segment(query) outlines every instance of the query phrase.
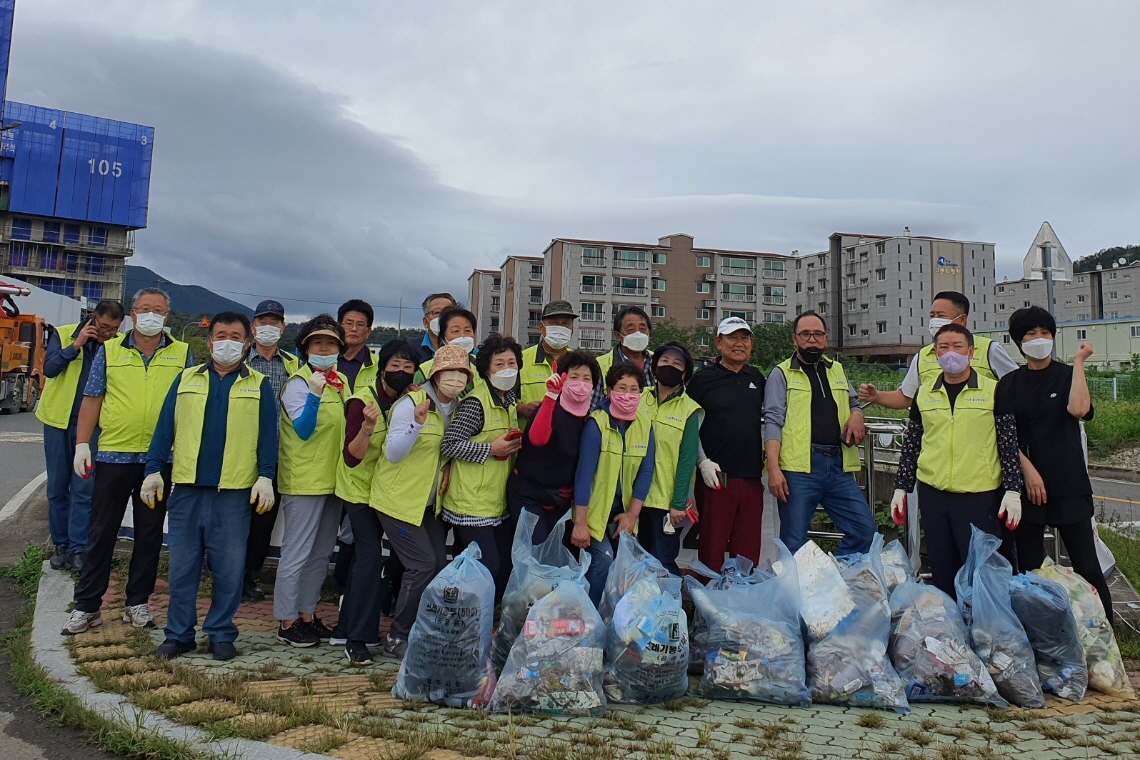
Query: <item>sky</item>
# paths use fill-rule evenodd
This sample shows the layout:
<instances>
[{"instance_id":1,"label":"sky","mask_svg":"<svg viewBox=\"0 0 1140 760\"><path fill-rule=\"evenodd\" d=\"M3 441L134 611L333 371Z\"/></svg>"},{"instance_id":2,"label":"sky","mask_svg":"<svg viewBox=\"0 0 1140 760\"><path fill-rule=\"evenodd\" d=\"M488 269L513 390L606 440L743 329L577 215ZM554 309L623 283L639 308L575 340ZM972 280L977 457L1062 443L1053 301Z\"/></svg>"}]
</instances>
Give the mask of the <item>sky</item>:
<instances>
[{"instance_id":1,"label":"sky","mask_svg":"<svg viewBox=\"0 0 1140 760\"><path fill-rule=\"evenodd\" d=\"M1140 242L1140 138L1140 57L1134 54L1140 4L1132 2L676 2L378 2L374 0L99 0L17 0L8 89L12 100L151 125L156 129L148 227L137 234L134 262L178 283L202 285L252 305L263 296L281 299L291 314L314 314L355 296L376 304L378 322L394 324L402 298L404 324L419 323L418 303L427 292L450 289L464 300L472 268L497 268L508 254L539 255L554 237L650 242L677 231L694 235L696 246L790 253L823 250L831 232L927 235L995 243L998 276L1020 277L1020 261L1046 219L1074 259L1106 247Z\"/></svg>"}]
</instances>

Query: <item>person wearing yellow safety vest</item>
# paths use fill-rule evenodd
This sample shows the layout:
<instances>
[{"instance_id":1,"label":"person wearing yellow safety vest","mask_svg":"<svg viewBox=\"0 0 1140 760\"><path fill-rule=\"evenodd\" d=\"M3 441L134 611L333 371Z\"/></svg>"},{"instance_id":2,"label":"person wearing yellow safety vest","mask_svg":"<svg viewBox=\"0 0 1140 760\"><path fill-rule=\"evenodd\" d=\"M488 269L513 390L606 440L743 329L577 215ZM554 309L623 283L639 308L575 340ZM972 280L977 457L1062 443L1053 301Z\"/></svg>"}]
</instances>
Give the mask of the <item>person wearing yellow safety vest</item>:
<instances>
[{"instance_id":1,"label":"person wearing yellow safety vest","mask_svg":"<svg viewBox=\"0 0 1140 760\"><path fill-rule=\"evenodd\" d=\"M114 338L124 317L123 307L116 301L105 300L100 302L84 323L61 326L50 330L43 362L44 388L36 409L36 417L44 424L43 437L47 481L46 488L49 510L49 531L55 551L49 562L52 568L78 572L82 570L83 554L86 543L94 481L77 476L72 469L79 411L91 365L98 348L106 341ZM95 446L96 431L91 442Z\"/></svg>"},{"instance_id":2,"label":"person wearing yellow safety vest","mask_svg":"<svg viewBox=\"0 0 1140 760\"><path fill-rule=\"evenodd\" d=\"M941 372L933 342L919 351L912 359L902 383L897 391L880 391L872 384L862 384L859 389L859 400L864 403L874 403L887 408L900 409L910 408L920 386L932 382ZM981 376L996 380L1017 369L1018 365L1012 360L1001 344L981 336L975 336L975 352L970 364ZM966 327L970 308L970 301L964 294L953 291L943 291L935 295L930 308L928 328L932 338L942 326L953 323Z\"/></svg>"},{"instance_id":3,"label":"person wearing yellow safety vest","mask_svg":"<svg viewBox=\"0 0 1140 760\"><path fill-rule=\"evenodd\" d=\"M554 372L555 364L568 352L575 320L579 318L572 305L563 299L547 303L543 308L539 328L540 341L536 344L523 350L520 372L519 402L516 406L520 418L529 420L537 411L547 391L546 381Z\"/></svg>"},{"instance_id":4,"label":"person wearing yellow safety vest","mask_svg":"<svg viewBox=\"0 0 1140 760\"><path fill-rule=\"evenodd\" d=\"M628 361L612 366L604 377L609 399L600 408L592 411L583 429L574 486L574 523L571 539L572 545L589 552L591 560L587 575L591 599L595 605L599 603L613 558L617 535L622 532L635 533L640 515L653 480L655 457L655 444L651 414L638 414L644 383L644 370Z\"/></svg>"},{"instance_id":5,"label":"person wearing yellow safety vest","mask_svg":"<svg viewBox=\"0 0 1140 760\"><path fill-rule=\"evenodd\" d=\"M435 353L430 376L420 389L407 394L392 407L382 456L378 460L369 496L369 505L379 511L380 522L393 550L405 568L390 630L380 652L385 658L402 659L407 649L407 638L416 617L423 592L434 577L446 564L446 527L439 517L437 503L442 481L442 440L458 405L458 400L471 378L468 348L458 345L442 345Z\"/></svg>"},{"instance_id":6,"label":"person wearing yellow safety vest","mask_svg":"<svg viewBox=\"0 0 1140 760\"><path fill-rule=\"evenodd\" d=\"M625 306L614 315L613 328L617 343L611 350L598 356L598 362L603 378L607 376L609 369L617 364L629 362L642 371L642 387L654 384L650 363L651 355L647 349L650 341L651 320L648 314L640 306ZM593 399L593 408L600 408L606 401L607 389L600 384L595 389Z\"/></svg>"},{"instance_id":7,"label":"person wearing yellow safety vest","mask_svg":"<svg viewBox=\"0 0 1140 760\"><path fill-rule=\"evenodd\" d=\"M254 345L246 360L250 368L263 374L270 382L275 400L279 398L287 379L296 372L300 365L298 358L281 348L279 344L285 327L285 314L283 305L275 300L264 300L256 306L252 322ZM273 477L274 505L266 512L251 511L251 519L246 551L246 569L242 592L243 600L260 601L265 598L265 593L258 584L258 579L269 551L272 533L279 510L280 495L277 489L277 480L275 472Z\"/></svg>"},{"instance_id":8,"label":"person wearing yellow safety vest","mask_svg":"<svg viewBox=\"0 0 1140 760\"><path fill-rule=\"evenodd\" d=\"M305 362L287 382L280 398L278 486L282 495L281 516L283 526L280 554L274 592L274 617L280 621L277 640L295 647L312 647L331 638L331 631L314 615L341 519L341 502L333 495L345 428L343 378L334 371L344 343L342 326L326 313L304 322L296 339L301 359Z\"/></svg>"},{"instance_id":9,"label":"person wearing yellow safety vest","mask_svg":"<svg viewBox=\"0 0 1140 760\"><path fill-rule=\"evenodd\" d=\"M346 427L341 459L338 463L336 494L343 503L352 527L355 549L337 623L329 644L344 647L349 664L366 665L373 663L368 646L379 646L378 633L382 609L381 590L386 581L386 571L392 571L393 556L386 563L382 555L383 531L378 514L368 503L376 466L382 454L390 408L411 386L418 357L414 348L405 341L396 339L386 343L379 352L377 363L383 370L374 384L360 388L346 403Z\"/></svg>"},{"instance_id":10,"label":"person wearing yellow safety vest","mask_svg":"<svg viewBox=\"0 0 1140 760\"><path fill-rule=\"evenodd\" d=\"M164 466L174 454L170 479L176 486L168 503L169 597L164 643L157 648L154 656L171 660L196 649L197 599L205 554L212 577L211 604L202 626L214 660L230 660L238 654L234 644L239 632L233 620L240 604L250 507L262 512L271 508L274 497L271 480L276 467L278 435L276 402L269 379L242 363L250 344L250 322L243 314L223 311L212 318L207 339L210 361L183 371L167 393L149 448L141 498L152 507L165 489Z\"/></svg>"},{"instance_id":11,"label":"person wearing yellow safety vest","mask_svg":"<svg viewBox=\"0 0 1140 760\"><path fill-rule=\"evenodd\" d=\"M336 366L338 373L346 378L345 392L350 395L358 389L375 383L380 368L367 343L371 334L374 315L371 305L360 299L349 299L338 308L338 320L345 333L345 345Z\"/></svg>"},{"instance_id":12,"label":"person wearing yellow safety vest","mask_svg":"<svg viewBox=\"0 0 1140 760\"><path fill-rule=\"evenodd\" d=\"M685 393L685 386L694 373L694 362L688 350L679 343L668 343L655 350L651 363L657 386L644 389L639 413L650 415L655 445L655 458L652 483L639 519L638 538L643 547L663 564L671 573L680 574L676 562L680 547L680 534L677 529L686 519L686 509L692 492L700 446L700 428L704 415L700 405Z\"/></svg>"},{"instance_id":13,"label":"person wearing yellow safety vest","mask_svg":"<svg viewBox=\"0 0 1140 760\"><path fill-rule=\"evenodd\" d=\"M468 310L457 307L449 307L444 309L434 321L438 321L438 337L439 345L459 345L472 356L476 350L475 336L477 329L477 320L474 314ZM432 373L434 357L420 364L415 377L416 384L423 384ZM465 390L467 394L483 380L472 374L471 382Z\"/></svg>"},{"instance_id":14,"label":"person wearing yellow safety vest","mask_svg":"<svg viewBox=\"0 0 1140 760\"><path fill-rule=\"evenodd\" d=\"M905 521L907 495L918 481L921 526L925 536L932 584L954 597L954 578L968 556L972 525L1000 538L1002 518L1009 529L1016 528L1022 513L1021 492L1024 488L1015 415L998 400L996 380L982 375L972 365L974 338L970 331L958 324L946 324L935 334L935 350L942 372L920 387L911 410L890 508L897 523Z\"/></svg>"},{"instance_id":15,"label":"person wearing yellow safety vest","mask_svg":"<svg viewBox=\"0 0 1140 760\"><path fill-rule=\"evenodd\" d=\"M154 628L148 601L155 584L162 543L165 503L149 509L141 500L140 489L144 479L146 456L165 394L184 369L194 363L186 344L171 337L163 329L170 310L169 296L157 288L145 288L135 293L130 314L132 331L102 344L93 360L78 418L73 469L81 477L95 476L91 515L83 568L75 593L75 609L63 632L71 636L102 624L100 608L109 584L114 549L128 500L132 505L134 543L126 587L124 621L137 628ZM100 430L93 469L91 445L96 428Z\"/></svg>"},{"instance_id":16,"label":"person wearing yellow safety vest","mask_svg":"<svg viewBox=\"0 0 1140 760\"><path fill-rule=\"evenodd\" d=\"M865 438L864 416L841 364L826 357L827 335L825 322L815 311L805 311L793 321L794 354L771 371L765 387L764 431L769 490L778 501L781 541L794 553L807 541L807 534L817 506L822 505L838 531L844 534L835 553L839 556L868 552L876 529L871 510L853 474L861 468L857 447Z\"/></svg>"},{"instance_id":17,"label":"person wearing yellow safety vest","mask_svg":"<svg viewBox=\"0 0 1140 760\"><path fill-rule=\"evenodd\" d=\"M515 404L522 353L521 347L513 338L492 334L480 347L475 362L477 371L482 380L459 404L442 441L441 454L449 462L449 476L441 499L442 520L454 530L456 554L473 542L480 546L481 560L490 572L500 596L505 586L510 565L510 551L514 530L506 506L507 482L517 453L522 445Z\"/></svg>"}]
</instances>

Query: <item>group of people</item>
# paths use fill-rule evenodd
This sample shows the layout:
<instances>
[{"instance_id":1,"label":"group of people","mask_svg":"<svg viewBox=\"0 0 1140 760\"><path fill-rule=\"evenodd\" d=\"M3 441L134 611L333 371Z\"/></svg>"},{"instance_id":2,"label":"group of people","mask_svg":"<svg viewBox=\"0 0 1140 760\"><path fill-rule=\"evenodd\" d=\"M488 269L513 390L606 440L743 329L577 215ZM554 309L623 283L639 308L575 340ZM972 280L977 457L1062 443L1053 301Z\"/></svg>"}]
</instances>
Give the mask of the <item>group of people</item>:
<instances>
[{"instance_id":1,"label":"group of people","mask_svg":"<svg viewBox=\"0 0 1140 760\"><path fill-rule=\"evenodd\" d=\"M276 521L281 525L280 556L272 597L280 642L294 647L341 644L350 663L370 664L374 653L401 659L425 589L447 562L449 533L456 553L475 542L501 596L510 572L515 525L524 509L538 517L531 541L542 542L561 519L570 519L569 544L591 557L587 578L595 604L601 597L619 533L632 533L667 568L676 573L682 528L699 520L698 558L716 572L728 554L760 558L765 477L780 512L780 538L793 552L805 543L819 505L843 535L836 555L867 552L877 525L855 477L865 430L861 401L912 410L891 509L904 520L906 495L917 487L933 584L953 595L953 574L964 563L971 524L997 535L1025 523L1010 542L1024 571L1043 562L1043 525L1059 526L1076 569L1109 600L1091 541L1092 492L1080 455L1080 420L1093 414L1082 365L1093 349L1083 344L1072 367L1050 359L1055 324L1044 309L1021 309L1010 318L1010 334L1029 362L1020 370L997 343L972 335L965 325L970 302L960 293L939 293L931 306L932 344L916 355L900 391L852 388L841 363L828 357L827 322L810 310L795 317L790 355L766 376L750 364L755 340L749 323L731 316L716 328L717 359L698 371L687 347L669 342L650 352L651 319L639 306L624 307L613 317L614 347L597 358L571 347L577 313L566 300L543 306L538 343L525 349L512 337L494 334L476 346L477 318L444 292L423 300L423 342L390 341L375 356L366 344L374 321L370 305L354 299L301 325L294 354L280 347L286 318L280 302L263 301L251 321L239 313L223 312L211 319L204 363L163 329L171 304L162 290L143 289L132 300L130 332L117 334L125 313L117 302L102 301L85 323L56 328L46 354L47 385L37 414L44 423L54 567L80 572L73 613L63 632L74 635L100 625L113 551L128 499L132 500L135 540L127 581L124 621L153 628L148 602L155 585L164 518L169 518L170 600L160 657L175 658L195 648L196 601L204 558L213 576L212 602L202 627L217 660L236 656L234 616L242 598L264 598L257 581ZM338 535L342 542L343 594L335 629L315 614ZM380 637L383 577L394 584L390 631Z\"/></svg>"}]
</instances>

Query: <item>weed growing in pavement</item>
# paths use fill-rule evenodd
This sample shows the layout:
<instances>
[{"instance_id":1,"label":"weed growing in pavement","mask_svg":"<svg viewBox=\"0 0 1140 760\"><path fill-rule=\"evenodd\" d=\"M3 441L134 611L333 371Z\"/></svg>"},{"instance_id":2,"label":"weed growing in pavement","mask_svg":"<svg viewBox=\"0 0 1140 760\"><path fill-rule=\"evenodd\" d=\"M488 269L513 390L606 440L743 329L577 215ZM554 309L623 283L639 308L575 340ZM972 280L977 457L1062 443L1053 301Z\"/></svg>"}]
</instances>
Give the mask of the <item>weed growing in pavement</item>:
<instances>
[{"instance_id":1,"label":"weed growing in pavement","mask_svg":"<svg viewBox=\"0 0 1140 760\"><path fill-rule=\"evenodd\" d=\"M934 739L931 735L922 731L912 728L903 728L897 732L900 737L921 747L925 747L933 743Z\"/></svg>"},{"instance_id":2,"label":"weed growing in pavement","mask_svg":"<svg viewBox=\"0 0 1140 760\"><path fill-rule=\"evenodd\" d=\"M861 715L855 723L861 727L875 729L880 729L886 727L886 722L882 715L868 712Z\"/></svg>"},{"instance_id":3,"label":"weed growing in pavement","mask_svg":"<svg viewBox=\"0 0 1140 760\"><path fill-rule=\"evenodd\" d=\"M904 747L902 743L896 740L884 740L878 746L878 751L884 754L889 754L898 753L902 751Z\"/></svg>"},{"instance_id":4,"label":"weed growing in pavement","mask_svg":"<svg viewBox=\"0 0 1140 760\"><path fill-rule=\"evenodd\" d=\"M33 598L37 592L42 571L42 563L48 556L43 546L33 544L26 547L22 557L14 566L0 568L0 574L11 578L16 582L17 588L23 596Z\"/></svg>"}]
</instances>

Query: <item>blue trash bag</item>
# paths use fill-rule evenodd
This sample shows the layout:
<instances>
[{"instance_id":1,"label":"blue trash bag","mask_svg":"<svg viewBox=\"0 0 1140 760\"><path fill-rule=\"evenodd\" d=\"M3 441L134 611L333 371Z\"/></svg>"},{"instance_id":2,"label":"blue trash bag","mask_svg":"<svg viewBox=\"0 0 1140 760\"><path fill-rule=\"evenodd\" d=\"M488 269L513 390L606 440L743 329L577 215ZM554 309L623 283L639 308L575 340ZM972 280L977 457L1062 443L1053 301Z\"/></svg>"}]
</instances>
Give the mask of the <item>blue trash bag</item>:
<instances>
[{"instance_id":1,"label":"blue trash bag","mask_svg":"<svg viewBox=\"0 0 1140 760\"><path fill-rule=\"evenodd\" d=\"M494 689L496 676L489 657L494 613L495 585L492 576L480 560L481 554L477 544L472 543L436 576L424 591L416 618L409 635L407 652L401 663L392 693L394 697L412 701L429 702L454 707L486 706Z\"/></svg>"},{"instance_id":2,"label":"blue trash bag","mask_svg":"<svg viewBox=\"0 0 1140 760\"><path fill-rule=\"evenodd\" d=\"M955 587L961 612L970 634L971 645L991 674L1000 694L1012 704L1025 708L1044 708L1045 701L1037 674L1033 650L1023 627L1011 605L1009 587L1013 573L1010 563L998 553L1000 539L973 526L967 561L955 576Z\"/></svg>"},{"instance_id":3,"label":"blue trash bag","mask_svg":"<svg viewBox=\"0 0 1140 760\"><path fill-rule=\"evenodd\" d=\"M604 622L609 623L613 616L616 604L637 581L645 578L658 579L667 579L675 576L668 572L659 560L645 550L633 535L624 532L619 534L617 551L608 573L602 596L598 608ZM679 602L680 583L676 584Z\"/></svg>"},{"instance_id":4,"label":"blue trash bag","mask_svg":"<svg viewBox=\"0 0 1140 760\"><path fill-rule=\"evenodd\" d=\"M512 646L491 700L490 709L497 712L535 712L550 715L599 716L606 711L606 699L603 691L605 627L584 586L574 580L564 580L530 608L521 633Z\"/></svg>"},{"instance_id":5,"label":"blue trash bag","mask_svg":"<svg viewBox=\"0 0 1140 760\"><path fill-rule=\"evenodd\" d=\"M1012 577L1009 587L1012 608L1023 626L1034 652L1038 675L1043 689L1077 703L1082 699L1088 686L1089 676L1076 622L1066 589L1058 584L1033 574L1023 574Z\"/></svg>"},{"instance_id":6,"label":"blue trash bag","mask_svg":"<svg viewBox=\"0 0 1140 760\"><path fill-rule=\"evenodd\" d=\"M778 557L772 565L773 575L754 583L734 584L720 589L704 586L693 577L685 577L685 588L708 627L707 646L699 689L705 697L754 700L769 703L802 706L811 704L806 684L804 644L800 620L799 588L795 561L785 545L776 539Z\"/></svg>"},{"instance_id":7,"label":"blue trash bag","mask_svg":"<svg viewBox=\"0 0 1140 760\"><path fill-rule=\"evenodd\" d=\"M563 544L565 531L570 519L569 513L557 523L545 541L537 545L532 544L532 534L539 517L524 509L517 523L511 552L513 565L502 599L499 625L492 640L492 661L497 668L501 668L506 660L512 645L521 631L531 606L553 590L563 579L576 582L588 590L589 586L585 576L590 563L590 555L584 552L581 560Z\"/></svg>"},{"instance_id":8,"label":"blue trash bag","mask_svg":"<svg viewBox=\"0 0 1140 760\"><path fill-rule=\"evenodd\" d=\"M609 702L643 704L658 704L682 697L688 689L689 639L687 617L680 604L681 578L674 577L667 579L643 578L635 582L616 604L612 618L607 624L605 693Z\"/></svg>"},{"instance_id":9,"label":"blue trash bag","mask_svg":"<svg viewBox=\"0 0 1140 760\"><path fill-rule=\"evenodd\" d=\"M914 581L915 577L910 558L900 540L896 539L886 544L882 552L881 559L889 592L893 592L898 585L906 581Z\"/></svg>"},{"instance_id":10,"label":"blue trash bag","mask_svg":"<svg viewBox=\"0 0 1140 760\"><path fill-rule=\"evenodd\" d=\"M891 594L891 630L889 647L892 663L904 684L909 702L957 702L982 704L997 707L1008 707L1008 702L1000 696L989 672L969 644L969 635L958 606L951 597L936 587L909 580L899 584Z\"/></svg>"}]
</instances>

